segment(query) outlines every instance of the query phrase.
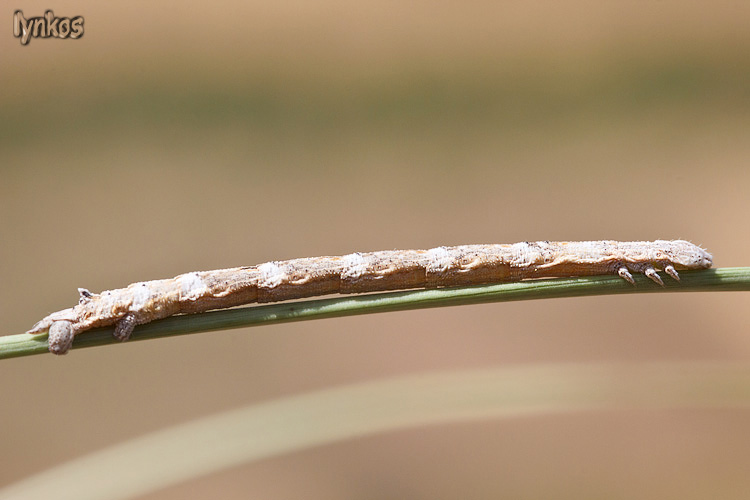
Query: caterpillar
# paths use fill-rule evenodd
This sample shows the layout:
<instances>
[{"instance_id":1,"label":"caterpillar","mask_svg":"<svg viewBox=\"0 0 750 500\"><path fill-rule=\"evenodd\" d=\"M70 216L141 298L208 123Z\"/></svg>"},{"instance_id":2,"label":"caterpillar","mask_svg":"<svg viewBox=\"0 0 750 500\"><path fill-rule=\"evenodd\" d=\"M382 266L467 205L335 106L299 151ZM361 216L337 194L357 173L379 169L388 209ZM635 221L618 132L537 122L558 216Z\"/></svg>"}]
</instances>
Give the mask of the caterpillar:
<instances>
[{"instance_id":1,"label":"caterpillar","mask_svg":"<svg viewBox=\"0 0 750 500\"><path fill-rule=\"evenodd\" d=\"M543 241L502 244L443 246L426 250L392 250L267 262L260 265L182 274L174 278L134 283L125 288L104 291L98 294L79 287L79 302L76 306L50 314L34 325L28 334L49 334L49 351L55 354L67 354L76 335L92 328L114 325L114 336L123 342L129 338L135 326L178 314L191 314L252 303L267 303L337 293L346 294L418 288L432 288L517 281L526 279L614 274L635 285L632 273L642 273L655 282L664 286L658 270L679 281L678 270L706 269L712 266L712 255L700 247L683 240L657 240L628 242L611 241L555 242Z\"/></svg>"}]
</instances>

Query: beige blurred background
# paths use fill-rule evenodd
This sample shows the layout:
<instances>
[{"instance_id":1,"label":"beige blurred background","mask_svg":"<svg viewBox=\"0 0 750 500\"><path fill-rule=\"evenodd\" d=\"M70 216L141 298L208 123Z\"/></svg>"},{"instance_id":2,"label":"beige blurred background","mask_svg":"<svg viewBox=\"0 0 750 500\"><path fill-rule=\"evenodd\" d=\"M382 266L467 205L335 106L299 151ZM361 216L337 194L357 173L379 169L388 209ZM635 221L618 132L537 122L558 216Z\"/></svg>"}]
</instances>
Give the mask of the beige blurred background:
<instances>
[{"instance_id":1,"label":"beige blurred background","mask_svg":"<svg viewBox=\"0 0 750 500\"><path fill-rule=\"evenodd\" d=\"M297 257L384 249L547 239L689 239L713 251L717 267L747 265L750 168L750 5L736 1L700 2L410 2L310 0L287 2L21 2L0 9L0 313L3 334L20 334L47 313L75 304L77 286L97 291L182 273ZM684 360L750 361L748 295L739 293L699 293L547 300L385 314L229 331L81 350L62 358L46 355L2 361L3 401L0 411L0 485L106 446L216 412L320 388L402 374L531 363ZM729 409L584 413L437 426L358 439L243 466L168 489L144 498L417 498L745 498L750 487L750 412ZM29 18L52 8L57 16L84 16L86 33L81 40L34 39L24 47L12 35L12 12L20 7Z\"/></svg>"}]
</instances>

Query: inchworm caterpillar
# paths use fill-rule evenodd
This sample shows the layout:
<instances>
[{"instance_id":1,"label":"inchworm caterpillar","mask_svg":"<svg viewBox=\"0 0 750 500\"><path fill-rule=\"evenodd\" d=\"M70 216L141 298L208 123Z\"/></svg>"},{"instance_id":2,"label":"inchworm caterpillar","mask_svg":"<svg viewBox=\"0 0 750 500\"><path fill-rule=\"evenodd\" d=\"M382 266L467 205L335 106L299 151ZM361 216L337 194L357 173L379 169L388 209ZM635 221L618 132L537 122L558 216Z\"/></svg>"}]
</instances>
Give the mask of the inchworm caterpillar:
<instances>
[{"instance_id":1,"label":"inchworm caterpillar","mask_svg":"<svg viewBox=\"0 0 750 500\"><path fill-rule=\"evenodd\" d=\"M634 284L631 272L643 273L658 284L664 285L656 270L662 270L674 279L679 280L677 270L704 269L712 266L712 256L700 247L683 240L659 240L650 242L589 241L583 242L525 242L513 244L470 245L434 248L429 250L395 250L275 261L253 266L183 274L174 278L135 283L126 287L96 294L79 288L80 302L74 307L53 313L40 321L27 333L40 334L49 331L49 350L56 354L66 354L75 335L95 327L115 325L114 337L126 341L136 325L178 314L191 314L256 302L261 303L288 300L335 293L343 294L418 288L432 288L514 281L546 277L570 277L590 275L615 274Z\"/></svg>"}]
</instances>

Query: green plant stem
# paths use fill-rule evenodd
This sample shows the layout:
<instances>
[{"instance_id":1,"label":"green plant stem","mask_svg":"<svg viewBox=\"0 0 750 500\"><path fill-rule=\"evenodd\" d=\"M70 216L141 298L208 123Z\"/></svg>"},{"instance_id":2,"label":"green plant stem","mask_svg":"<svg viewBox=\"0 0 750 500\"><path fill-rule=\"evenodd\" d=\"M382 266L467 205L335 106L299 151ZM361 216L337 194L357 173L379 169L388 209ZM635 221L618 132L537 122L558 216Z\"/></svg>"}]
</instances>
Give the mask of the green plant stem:
<instances>
[{"instance_id":1,"label":"green plant stem","mask_svg":"<svg viewBox=\"0 0 750 500\"><path fill-rule=\"evenodd\" d=\"M644 276L635 276L635 287L616 276L600 276L550 279L465 287L406 291L350 296L338 296L334 298L288 302L215 311L200 314L176 316L138 326L129 341L134 341L220 330L297 321L426 308L535 299L642 293L714 291L750 291L750 267L713 269L691 272L681 272L681 282L666 278L664 287L659 286ZM47 335L20 334L0 337L0 359L47 353ZM73 345L74 349L118 343L112 336L113 328L91 329L77 337Z\"/></svg>"}]
</instances>

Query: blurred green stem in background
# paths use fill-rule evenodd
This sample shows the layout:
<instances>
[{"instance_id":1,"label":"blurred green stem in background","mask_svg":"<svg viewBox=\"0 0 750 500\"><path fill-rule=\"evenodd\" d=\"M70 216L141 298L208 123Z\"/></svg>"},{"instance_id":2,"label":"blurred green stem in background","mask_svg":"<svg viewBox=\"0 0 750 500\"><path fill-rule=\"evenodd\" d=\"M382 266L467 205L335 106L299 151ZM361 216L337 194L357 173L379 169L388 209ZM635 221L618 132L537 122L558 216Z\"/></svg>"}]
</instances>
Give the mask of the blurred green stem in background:
<instances>
[{"instance_id":1,"label":"blurred green stem in background","mask_svg":"<svg viewBox=\"0 0 750 500\"><path fill-rule=\"evenodd\" d=\"M665 280L665 286L661 288L643 275L636 276L636 286L631 285L617 276L602 276L550 279L465 287L407 291L338 297L326 299L299 301L215 311L201 314L175 316L136 327L129 342L179 335L287 322L358 315L374 313L461 305L536 299L640 293L667 292L750 291L750 267L713 269L691 272L681 272L681 281ZM48 348L46 335L19 334L0 337L0 359L46 353ZM112 336L113 328L100 328L88 331L75 338L73 349L118 343Z\"/></svg>"},{"instance_id":2,"label":"blurred green stem in background","mask_svg":"<svg viewBox=\"0 0 750 500\"><path fill-rule=\"evenodd\" d=\"M254 404L182 423L99 450L37 473L0 490L0 500L42 498L61 500L120 500L135 498L237 466L326 444L382 433L454 422L473 422L575 412L701 408L706 409L750 409L750 366L746 363L703 362L621 363L515 365L473 370L437 372L402 376L331 388Z\"/></svg>"}]
</instances>

